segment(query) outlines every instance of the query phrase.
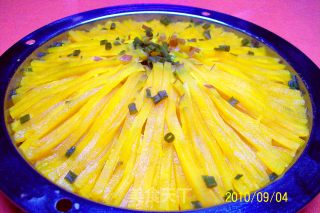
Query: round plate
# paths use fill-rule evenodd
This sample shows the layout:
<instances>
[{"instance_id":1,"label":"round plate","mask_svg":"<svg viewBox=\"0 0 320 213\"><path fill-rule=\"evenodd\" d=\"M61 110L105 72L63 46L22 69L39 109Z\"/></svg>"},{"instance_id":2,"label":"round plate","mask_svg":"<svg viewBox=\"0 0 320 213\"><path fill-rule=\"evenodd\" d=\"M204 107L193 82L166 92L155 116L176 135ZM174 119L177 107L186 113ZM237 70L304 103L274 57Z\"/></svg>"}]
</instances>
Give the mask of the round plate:
<instances>
[{"instance_id":1,"label":"round plate","mask_svg":"<svg viewBox=\"0 0 320 213\"><path fill-rule=\"evenodd\" d=\"M42 176L27 163L17 150L11 140L6 127L4 109L6 91L10 81L16 70L27 57L36 49L50 39L68 30L81 25L103 19L133 14L171 14L203 19L215 23L230 27L256 38L273 49L290 64L299 75L306 86L310 97L312 111L313 125L308 143L298 159L284 175L276 181L255 193L251 194L250 199L220 205L202 209L189 211L209 212L296 212L318 194L320 190L320 100L320 69L300 51L285 40L263 28L248 22L225 14L192 7L159 4L147 5L128 5L105 8L89 11L64 18L49 24L28 35L16 43L1 56L0 61L1 72L0 83L0 180L0 188L10 199L27 212L57 212L56 205L71 208L69 212L106 212L110 211L123 212L133 211L116 207L112 207L83 198L69 192L59 187ZM279 195L283 196L286 192L289 201L279 201ZM262 198L264 192L270 196L267 202Z\"/></svg>"}]
</instances>

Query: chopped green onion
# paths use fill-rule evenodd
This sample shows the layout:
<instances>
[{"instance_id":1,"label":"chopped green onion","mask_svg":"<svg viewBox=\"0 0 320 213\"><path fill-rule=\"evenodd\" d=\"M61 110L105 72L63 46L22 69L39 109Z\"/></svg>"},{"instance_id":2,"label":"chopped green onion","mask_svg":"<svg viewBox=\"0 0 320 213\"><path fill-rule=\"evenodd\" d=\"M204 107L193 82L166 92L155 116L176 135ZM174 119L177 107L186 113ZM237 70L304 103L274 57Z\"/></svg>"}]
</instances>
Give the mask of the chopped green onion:
<instances>
[{"instance_id":1,"label":"chopped green onion","mask_svg":"<svg viewBox=\"0 0 320 213\"><path fill-rule=\"evenodd\" d=\"M151 98L152 96L151 91L148 87L146 90L146 97Z\"/></svg>"},{"instance_id":2,"label":"chopped green onion","mask_svg":"<svg viewBox=\"0 0 320 213\"><path fill-rule=\"evenodd\" d=\"M121 42L117 40L112 43L116 46L121 45Z\"/></svg>"},{"instance_id":3,"label":"chopped green onion","mask_svg":"<svg viewBox=\"0 0 320 213\"><path fill-rule=\"evenodd\" d=\"M157 95L153 96L152 99L154 103L155 104L159 103L162 99L159 95L158 93Z\"/></svg>"},{"instance_id":4,"label":"chopped green onion","mask_svg":"<svg viewBox=\"0 0 320 213\"><path fill-rule=\"evenodd\" d=\"M251 47L257 48L261 45L260 44L257 40L253 39L251 39Z\"/></svg>"},{"instance_id":5,"label":"chopped green onion","mask_svg":"<svg viewBox=\"0 0 320 213\"><path fill-rule=\"evenodd\" d=\"M101 46L106 44L107 40L101 40L100 43Z\"/></svg>"},{"instance_id":6,"label":"chopped green onion","mask_svg":"<svg viewBox=\"0 0 320 213\"><path fill-rule=\"evenodd\" d=\"M75 152L76 148L76 146L71 146L73 147L69 148L65 154L65 157L69 157Z\"/></svg>"},{"instance_id":7,"label":"chopped green onion","mask_svg":"<svg viewBox=\"0 0 320 213\"><path fill-rule=\"evenodd\" d=\"M205 30L203 33L204 37L208 40L212 38L211 37L210 30Z\"/></svg>"},{"instance_id":8,"label":"chopped green onion","mask_svg":"<svg viewBox=\"0 0 320 213\"><path fill-rule=\"evenodd\" d=\"M71 184L75 182L75 181L78 176L78 175L73 172L70 170L64 178L65 180Z\"/></svg>"},{"instance_id":9,"label":"chopped green onion","mask_svg":"<svg viewBox=\"0 0 320 213\"><path fill-rule=\"evenodd\" d=\"M239 101L233 97L232 97L227 101L233 106L234 106L239 103Z\"/></svg>"},{"instance_id":10,"label":"chopped green onion","mask_svg":"<svg viewBox=\"0 0 320 213\"><path fill-rule=\"evenodd\" d=\"M248 38L243 38L241 42L242 46L247 46L255 48L258 48L260 45L259 41L258 41L254 39L249 40Z\"/></svg>"},{"instance_id":11,"label":"chopped green onion","mask_svg":"<svg viewBox=\"0 0 320 213\"><path fill-rule=\"evenodd\" d=\"M234 179L237 180L238 180L244 175L240 174L237 174Z\"/></svg>"},{"instance_id":12,"label":"chopped green onion","mask_svg":"<svg viewBox=\"0 0 320 213\"><path fill-rule=\"evenodd\" d=\"M53 42L53 44L49 47L53 46L51 47L58 47L63 45L63 43L58 41L57 41Z\"/></svg>"},{"instance_id":13,"label":"chopped green onion","mask_svg":"<svg viewBox=\"0 0 320 213\"><path fill-rule=\"evenodd\" d=\"M150 28L146 30L145 29L146 36L149 37L153 37L152 29Z\"/></svg>"},{"instance_id":14,"label":"chopped green onion","mask_svg":"<svg viewBox=\"0 0 320 213\"><path fill-rule=\"evenodd\" d=\"M23 71L28 72L32 72L33 71L31 67L27 67L29 68L24 68Z\"/></svg>"},{"instance_id":15,"label":"chopped green onion","mask_svg":"<svg viewBox=\"0 0 320 213\"><path fill-rule=\"evenodd\" d=\"M212 71L216 64L213 64L210 69L210 71Z\"/></svg>"},{"instance_id":16,"label":"chopped green onion","mask_svg":"<svg viewBox=\"0 0 320 213\"><path fill-rule=\"evenodd\" d=\"M194 22L194 25L197 26L203 23L203 21L201 20Z\"/></svg>"},{"instance_id":17,"label":"chopped green onion","mask_svg":"<svg viewBox=\"0 0 320 213\"><path fill-rule=\"evenodd\" d=\"M202 177L205 183L208 188L212 188L218 185L217 184L217 183L214 177L213 176L209 176L203 175Z\"/></svg>"},{"instance_id":18,"label":"chopped green onion","mask_svg":"<svg viewBox=\"0 0 320 213\"><path fill-rule=\"evenodd\" d=\"M119 55L122 55L126 53L126 52L127 51L123 50L119 52Z\"/></svg>"},{"instance_id":19,"label":"chopped green onion","mask_svg":"<svg viewBox=\"0 0 320 213\"><path fill-rule=\"evenodd\" d=\"M165 16L160 19L160 23L166 26L170 24L172 22L170 18L166 16Z\"/></svg>"},{"instance_id":20,"label":"chopped green onion","mask_svg":"<svg viewBox=\"0 0 320 213\"><path fill-rule=\"evenodd\" d=\"M288 83L288 85L290 88L291 89L299 90L299 85L298 80L296 75L291 74L291 79Z\"/></svg>"},{"instance_id":21,"label":"chopped green onion","mask_svg":"<svg viewBox=\"0 0 320 213\"><path fill-rule=\"evenodd\" d=\"M17 89L16 87L15 89L11 89L10 92L10 97L11 97L15 95L17 95L16 89Z\"/></svg>"},{"instance_id":22,"label":"chopped green onion","mask_svg":"<svg viewBox=\"0 0 320 213\"><path fill-rule=\"evenodd\" d=\"M142 46L143 45L143 41L142 41L137 37L135 37L133 43L134 48L137 49L137 48Z\"/></svg>"},{"instance_id":23,"label":"chopped green onion","mask_svg":"<svg viewBox=\"0 0 320 213\"><path fill-rule=\"evenodd\" d=\"M198 40L195 38L191 38L193 39L187 39L188 42L196 42Z\"/></svg>"},{"instance_id":24,"label":"chopped green onion","mask_svg":"<svg viewBox=\"0 0 320 213\"><path fill-rule=\"evenodd\" d=\"M74 56L79 56L81 51L79 50L74 50L72 54Z\"/></svg>"},{"instance_id":25,"label":"chopped green onion","mask_svg":"<svg viewBox=\"0 0 320 213\"><path fill-rule=\"evenodd\" d=\"M250 55L254 55L254 52L250 51L249 50L247 54Z\"/></svg>"},{"instance_id":26,"label":"chopped green onion","mask_svg":"<svg viewBox=\"0 0 320 213\"><path fill-rule=\"evenodd\" d=\"M168 96L167 92L165 91L167 90L160 90L162 91L158 91L158 94L161 98L162 99L169 97Z\"/></svg>"},{"instance_id":27,"label":"chopped green onion","mask_svg":"<svg viewBox=\"0 0 320 213\"><path fill-rule=\"evenodd\" d=\"M170 132L168 133L164 136L164 140L169 143L173 142L175 139L175 137L173 133Z\"/></svg>"},{"instance_id":28,"label":"chopped green onion","mask_svg":"<svg viewBox=\"0 0 320 213\"><path fill-rule=\"evenodd\" d=\"M210 84L204 84L205 88L206 87L210 89L215 87L214 86Z\"/></svg>"},{"instance_id":29,"label":"chopped green onion","mask_svg":"<svg viewBox=\"0 0 320 213\"><path fill-rule=\"evenodd\" d=\"M46 55L47 54L43 52L39 52L38 51L37 56L40 58Z\"/></svg>"},{"instance_id":30,"label":"chopped green onion","mask_svg":"<svg viewBox=\"0 0 320 213\"><path fill-rule=\"evenodd\" d=\"M116 28L116 24L114 23L112 23L110 27L110 30L114 30Z\"/></svg>"},{"instance_id":31,"label":"chopped green onion","mask_svg":"<svg viewBox=\"0 0 320 213\"><path fill-rule=\"evenodd\" d=\"M278 176L276 173L272 172L269 176L269 178L271 182L275 180Z\"/></svg>"},{"instance_id":32,"label":"chopped green onion","mask_svg":"<svg viewBox=\"0 0 320 213\"><path fill-rule=\"evenodd\" d=\"M147 39L143 41L137 37L135 37L133 43L134 50L138 48L144 51L148 57L140 63L147 66L147 67L152 68L153 64L154 63L159 62L163 63L165 62L169 62L173 63L174 60L172 55L170 55L168 43L162 41L162 45L153 42ZM182 40L179 42L183 42ZM151 36L151 35L152 34L148 35Z\"/></svg>"},{"instance_id":33,"label":"chopped green onion","mask_svg":"<svg viewBox=\"0 0 320 213\"><path fill-rule=\"evenodd\" d=\"M26 114L21 117L20 118L20 122L21 124L25 123L30 120L30 115L28 114Z\"/></svg>"},{"instance_id":34,"label":"chopped green onion","mask_svg":"<svg viewBox=\"0 0 320 213\"><path fill-rule=\"evenodd\" d=\"M136 114L138 111L136 107L136 104L134 103L130 103L128 106L129 111L131 115L134 114Z\"/></svg>"},{"instance_id":35,"label":"chopped green onion","mask_svg":"<svg viewBox=\"0 0 320 213\"><path fill-rule=\"evenodd\" d=\"M228 45L219 45L219 47L213 49L217 51L222 51L229 52L230 50L230 46Z\"/></svg>"},{"instance_id":36,"label":"chopped green onion","mask_svg":"<svg viewBox=\"0 0 320 213\"><path fill-rule=\"evenodd\" d=\"M211 25L208 23L207 23L202 26L204 30L205 28L206 30L210 28Z\"/></svg>"},{"instance_id":37,"label":"chopped green onion","mask_svg":"<svg viewBox=\"0 0 320 213\"><path fill-rule=\"evenodd\" d=\"M242 46L247 46L250 42L250 40L246 38L244 38L244 40L243 38L241 42Z\"/></svg>"},{"instance_id":38,"label":"chopped green onion","mask_svg":"<svg viewBox=\"0 0 320 213\"><path fill-rule=\"evenodd\" d=\"M202 207L202 206L200 202L201 201L191 201L191 203L195 209L203 208Z\"/></svg>"},{"instance_id":39,"label":"chopped green onion","mask_svg":"<svg viewBox=\"0 0 320 213\"><path fill-rule=\"evenodd\" d=\"M110 42L106 42L105 46L105 50L110 50L112 48L112 44Z\"/></svg>"},{"instance_id":40,"label":"chopped green onion","mask_svg":"<svg viewBox=\"0 0 320 213\"><path fill-rule=\"evenodd\" d=\"M147 30L153 30L151 28L143 24L142 27L142 29Z\"/></svg>"}]
</instances>

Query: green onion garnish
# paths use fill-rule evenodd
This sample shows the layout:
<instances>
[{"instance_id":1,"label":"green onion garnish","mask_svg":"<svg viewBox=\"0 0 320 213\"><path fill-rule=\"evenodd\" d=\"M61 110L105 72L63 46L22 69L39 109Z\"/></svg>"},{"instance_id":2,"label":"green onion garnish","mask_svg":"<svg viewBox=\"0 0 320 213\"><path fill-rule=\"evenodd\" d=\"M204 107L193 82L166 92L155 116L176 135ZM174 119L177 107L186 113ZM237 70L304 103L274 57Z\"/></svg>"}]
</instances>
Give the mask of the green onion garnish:
<instances>
[{"instance_id":1,"label":"green onion garnish","mask_svg":"<svg viewBox=\"0 0 320 213\"><path fill-rule=\"evenodd\" d=\"M162 98L160 99L164 99L168 97L168 95L166 91L167 90L160 90L162 91L158 91L158 95Z\"/></svg>"},{"instance_id":2,"label":"green onion garnish","mask_svg":"<svg viewBox=\"0 0 320 213\"><path fill-rule=\"evenodd\" d=\"M296 75L291 74L291 79L288 83L288 85L290 88L291 89L299 90L299 85L298 80Z\"/></svg>"},{"instance_id":3,"label":"green onion garnish","mask_svg":"<svg viewBox=\"0 0 320 213\"><path fill-rule=\"evenodd\" d=\"M251 47L257 48L261 45L260 44L257 40L253 39L251 39Z\"/></svg>"},{"instance_id":4,"label":"green onion garnish","mask_svg":"<svg viewBox=\"0 0 320 213\"><path fill-rule=\"evenodd\" d=\"M166 16L165 16L160 19L160 23L166 26L170 24L172 22L170 18Z\"/></svg>"},{"instance_id":5,"label":"green onion garnish","mask_svg":"<svg viewBox=\"0 0 320 213\"><path fill-rule=\"evenodd\" d=\"M175 137L173 133L169 132L170 133L165 134L164 139L166 142L171 143L175 140Z\"/></svg>"},{"instance_id":6,"label":"green onion garnish","mask_svg":"<svg viewBox=\"0 0 320 213\"><path fill-rule=\"evenodd\" d=\"M21 124L25 123L30 120L30 115L28 114L26 114L21 117L20 118L20 122Z\"/></svg>"},{"instance_id":7,"label":"green onion garnish","mask_svg":"<svg viewBox=\"0 0 320 213\"><path fill-rule=\"evenodd\" d=\"M134 114L136 114L138 111L136 107L136 104L134 103L130 103L128 106L129 111L131 115Z\"/></svg>"},{"instance_id":8,"label":"green onion garnish","mask_svg":"<svg viewBox=\"0 0 320 213\"><path fill-rule=\"evenodd\" d=\"M206 87L210 89L215 87L214 86L210 84L204 84L205 88Z\"/></svg>"},{"instance_id":9,"label":"green onion garnish","mask_svg":"<svg viewBox=\"0 0 320 213\"><path fill-rule=\"evenodd\" d=\"M117 40L112 43L116 46L121 45L121 42Z\"/></svg>"},{"instance_id":10,"label":"green onion garnish","mask_svg":"<svg viewBox=\"0 0 320 213\"><path fill-rule=\"evenodd\" d=\"M230 46L228 45L219 45L219 47L213 49L217 51L222 51L229 52L230 50Z\"/></svg>"},{"instance_id":11,"label":"green onion garnish","mask_svg":"<svg viewBox=\"0 0 320 213\"><path fill-rule=\"evenodd\" d=\"M269 176L269 178L271 182L275 180L278 176L276 173L272 172Z\"/></svg>"},{"instance_id":12,"label":"green onion garnish","mask_svg":"<svg viewBox=\"0 0 320 213\"><path fill-rule=\"evenodd\" d=\"M256 48L258 48L260 45L259 41L258 41L254 39L249 40L248 38L243 38L241 42L242 46L246 46Z\"/></svg>"},{"instance_id":13,"label":"green onion garnish","mask_svg":"<svg viewBox=\"0 0 320 213\"><path fill-rule=\"evenodd\" d=\"M70 170L64 178L65 180L71 184L75 182L75 181L78 176L78 175L73 172Z\"/></svg>"},{"instance_id":14,"label":"green onion garnish","mask_svg":"<svg viewBox=\"0 0 320 213\"><path fill-rule=\"evenodd\" d=\"M110 50L112 48L112 44L110 42L106 42L105 46L105 50Z\"/></svg>"},{"instance_id":15,"label":"green onion garnish","mask_svg":"<svg viewBox=\"0 0 320 213\"><path fill-rule=\"evenodd\" d=\"M145 31L147 37L153 37L152 28L149 27L145 25L142 25L142 27Z\"/></svg>"},{"instance_id":16,"label":"green onion garnish","mask_svg":"<svg viewBox=\"0 0 320 213\"><path fill-rule=\"evenodd\" d=\"M153 96L152 99L154 103L155 104L159 103L162 99L161 98L158 93L157 95Z\"/></svg>"},{"instance_id":17,"label":"green onion garnish","mask_svg":"<svg viewBox=\"0 0 320 213\"><path fill-rule=\"evenodd\" d=\"M233 106L234 106L239 103L239 101L233 97L232 97L227 101Z\"/></svg>"},{"instance_id":18,"label":"green onion garnish","mask_svg":"<svg viewBox=\"0 0 320 213\"><path fill-rule=\"evenodd\" d=\"M146 36L149 37L153 37L152 29L150 28L146 30L145 29Z\"/></svg>"},{"instance_id":19,"label":"green onion garnish","mask_svg":"<svg viewBox=\"0 0 320 213\"><path fill-rule=\"evenodd\" d=\"M76 146L71 146L73 147L69 148L65 154L65 158L66 156L67 158L71 156L75 151L76 150Z\"/></svg>"},{"instance_id":20,"label":"green onion garnish","mask_svg":"<svg viewBox=\"0 0 320 213\"><path fill-rule=\"evenodd\" d=\"M79 50L74 50L72 54L74 56L79 56L81 51Z\"/></svg>"},{"instance_id":21,"label":"green onion garnish","mask_svg":"<svg viewBox=\"0 0 320 213\"><path fill-rule=\"evenodd\" d=\"M204 30L205 28L206 30L210 28L211 25L208 23L207 23L202 26Z\"/></svg>"},{"instance_id":22,"label":"green onion garnish","mask_svg":"<svg viewBox=\"0 0 320 213\"><path fill-rule=\"evenodd\" d=\"M112 23L110 27L110 30L114 30L116 28L116 24L114 23Z\"/></svg>"},{"instance_id":23,"label":"green onion garnish","mask_svg":"<svg viewBox=\"0 0 320 213\"><path fill-rule=\"evenodd\" d=\"M146 97L151 98L152 96L151 91L148 87L146 90Z\"/></svg>"},{"instance_id":24,"label":"green onion garnish","mask_svg":"<svg viewBox=\"0 0 320 213\"><path fill-rule=\"evenodd\" d=\"M242 46L247 46L250 42L250 40L246 38L244 38L244 40L243 38L241 42Z\"/></svg>"},{"instance_id":25,"label":"green onion garnish","mask_svg":"<svg viewBox=\"0 0 320 213\"><path fill-rule=\"evenodd\" d=\"M143 41L142 41L137 37L135 37L133 43L134 48L136 49L142 46L143 45Z\"/></svg>"},{"instance_id":26,"label":"green onion garnish","mask_svg":"<svg viewBox=\"0 0 320 213\"><path fill-rule=\"evenodd\" d=\"M124 50L123 50L119 52L119 55L123 55L127 52Z\"/></svg>"},{"instance_id":27,"label":"green onion garnish","mask_svg":"<svg viewBox=\"0 0 320 213\"><path fill-rule=\"evenodd\" d=\"M107 40L101 40L100 43L101 46L106 44Z\"/></svg>"},{"instance_id":28,"label":"green onion garnish","mask_svg":"<svg viewBox=\"0 0 320 213\"><path fill-rule=\"evenodd\" d=\"M202 207L202 206L200 202L201 201L191 201L191 203L195 209L203 208Z\"/></svg>"},{"instance_id":29,"label":"green onion garnish","mask_svg":"<svg viewBox=\"0 0 320 213\"><path fill-rule=\"evenodd\" d=\"M15 89L11 89L10 92L10 97L11 97L15 95L17 95L16 89L17 89L16 87Z\"/></svg>"},{"instance_id":30,"label":"green onion garnish","mask_svg":"<svg viewBox=\"0 0 320 213\"><path fill-rule=\"evenodd\" d=\"M153 30L151 28L143 24L142 27L142 29L147 30Z\"/></svg>"},{"instance_id":31,"label":"green onion garnish","mask_svg":"<svg viewBox=\"0 0 320 213\"><path fill-rule=\"evenodd\" d=\"M197 26L203 24L203 21L201 20L197 21L194 21L194 25Z\"/></svg>"},{"instance_id":32,"label":"green onion garnish","mask_svg":"<svg viewBox=\"0 0 320 213\"><path fill-rule=\"evenodd\" d=\"M28 72L32 72L33 71L31 67L27 67L29 68L24 68L23 71Z\"/></svg>"},{"instance_id":33,"label":"green onion garnish","mask_svg":"<svg viewBox=\"0 0 320 213\"><path fill-rule=\"evenodd\" d=\"M249 50L247 54L250 55L254 55L254 52L250 51Z\"/></svg>"},{"instance_id":34,"label":"green onion garnish","mask_svg":"<svg viewBox=\"0 0 320 213\"><path fill-rule=\"evenodd\" d=\"M203 33L204 37L208 40L211 39L211 35L209 30L205 30Z\"/></svg>"},{"instance_id":35,"label":"green onion garnish","mask_svg":"<svg viewBox=\"0 0 320 213\"><path fill-rule=\"evenodd\" d=\"M237 174L234 179L237 180L238 180L244 175L240 174Z\"/></svg>"},{"instance_id":36,"label":"green onion garnish","mask_svg":"<svg viewBox=\"0 0 320 213\"><path fill-rule=\"evenodd\" d=\"M217 183L214 177L213 176L209 176L203 175L202 177L205 183L208 188L212 188L218 185L217 184Z\"/></svg>"},{"instance_id":37,"label":"green onion garnish","mask_svg":"<svg viewBox=\"0 0 320 213\"><path fill-rule=\"evenodd\" d=\"M56 41L52 43L53 44L48 47L58 47L63 45L63 43L58 41Z\"/></svg>"},{"instance_id":38,"label":"green onion garnish","mask_svg":"<svg viewBox=\"0 0 320 213\"><path fill-rule=\"evenodd\" d=\"M196 42L198 40L195 38L191 38L193 39L187 39L188 42Z\"/></svg>"},{"instance_id":39,"label":"green onion garnish","mask_svg":"<svg viewBox=\"0 0 320 213\"><path fill-rule=\"evenodd\" d=\"M40 58L46 55L47 54L43 52L39 52L38 51L37 56Z\"/></svg>"}]
</instances>

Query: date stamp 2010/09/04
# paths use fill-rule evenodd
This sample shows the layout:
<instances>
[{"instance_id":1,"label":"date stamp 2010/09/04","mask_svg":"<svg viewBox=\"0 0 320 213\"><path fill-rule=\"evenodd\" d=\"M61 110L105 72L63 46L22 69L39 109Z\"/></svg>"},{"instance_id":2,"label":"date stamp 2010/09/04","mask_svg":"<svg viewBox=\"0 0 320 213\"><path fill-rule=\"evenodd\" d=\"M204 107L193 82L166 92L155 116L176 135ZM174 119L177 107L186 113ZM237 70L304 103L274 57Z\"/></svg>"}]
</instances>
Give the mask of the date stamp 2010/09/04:
<instances>
[{"instance_id":1,"label":"date stamp 2010/09/04","mask_svg":"<svg viewBox=\"0 0 320 213\"><path fill-rule=\"evenodd\" d=\"M232 191L230 191L226 193L225 197L225 201L228 202L239 202L237 201L244 202L252 202L256 201L260 203L283 202L288 202L288 193L286 192L275 192L271 193L267 192L255 192L250 194L250 193L243 194L234 192Z\"/></svg>"}]
</instances>

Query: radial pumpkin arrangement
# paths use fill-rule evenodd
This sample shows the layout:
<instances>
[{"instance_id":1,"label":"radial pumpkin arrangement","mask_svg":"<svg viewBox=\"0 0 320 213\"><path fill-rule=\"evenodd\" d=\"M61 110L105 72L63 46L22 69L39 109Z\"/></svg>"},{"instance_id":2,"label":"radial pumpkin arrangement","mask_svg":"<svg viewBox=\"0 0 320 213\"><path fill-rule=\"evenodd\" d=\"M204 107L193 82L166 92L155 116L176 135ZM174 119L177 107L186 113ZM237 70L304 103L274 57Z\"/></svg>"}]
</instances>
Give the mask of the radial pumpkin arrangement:
<instances>
[{"instance_id":1,"label":"radial pumpkin arrangement","mask_svg":"<svg viewBox=\"0 0 320 213\"><path fill-rule=\"evenodd\" d=\"M55 42L44 52L38 53L38 57L25 66L19 87L11 91L12 105L9 110L12 121L11 126L14 142L25 157L40 173L60 186L90 199L108 204L132 209L155 210L181 210L206 207L224 203L227 191L239 194L250 193L260 189L284 173L306 141L309 134L305 103L296 76L288 71L286 65L278 58L270 55L265 47L255 40L242 37L212 24L193 21L171 21L168 16L143 22L130 19L119 21L107 21L88 30L72 30L68 32L68 38L61 42Z\"/></svg>"}]
</instances>

